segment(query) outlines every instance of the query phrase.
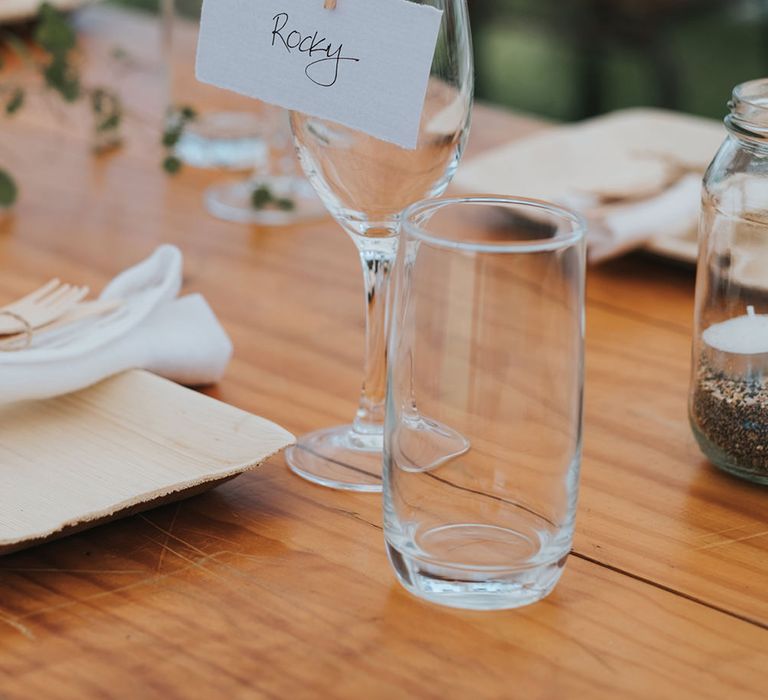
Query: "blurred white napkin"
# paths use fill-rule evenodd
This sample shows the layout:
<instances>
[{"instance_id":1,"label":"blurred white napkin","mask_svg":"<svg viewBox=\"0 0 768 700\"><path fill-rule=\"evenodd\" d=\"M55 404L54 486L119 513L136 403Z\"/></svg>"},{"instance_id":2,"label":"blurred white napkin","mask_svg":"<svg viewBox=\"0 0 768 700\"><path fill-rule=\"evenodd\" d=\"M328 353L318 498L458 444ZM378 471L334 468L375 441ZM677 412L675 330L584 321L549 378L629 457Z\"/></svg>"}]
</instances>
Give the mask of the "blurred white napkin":
<instances>
[{"instance_id":1,"label":"blurred white napkin","mask_svg":"<svg viewBox=\"0 0 768 700\"><path fill-rule=\"evenodd\" d=\"M118 309L95 319L87 319L55 331L36 335L29 349L17 352L0 352L0 403L26 399L46 398L82 389L112 375L128 369L141 368L186 385L202 385L219 381L233 352L231 341L202 296L194 294L178 298L182 280L182 255L176 246L163 245L144 261L118 275L102 292L100 299L123 301Z\"/></svg>"},{"instance_id":2,"label":"blurred white napkin","mask_svg":"<svg viewBox=\"0 0 768 700\"><path fill-rule=\"evenodd\" d=\"M677 238L686 236L697 227L700 209L702 173L684 175L675 183L658 194L635 202L618 204L608 207L591 207L569 201L567 196L561 198L561 203L578 211L586 217L588 224L588 254L590 262L595 263L617 256L636 248L650 239L660 235Z\"/></svg>"},{"instance_id":3,"label":"blurred white napkin","mask_svg":"<svg viewBox=\"0 0 768 700\"><path fill-rule=\"evenodd\" d=\"M463 163L456 174L453 188L468 192L506 194L544 199L567 206L585 216L589 223L588 244L590 262L594 263L643 245L650 238L687 236L696 226L699 217L701 177L725 135L722 124L709 120L657 109L628 109L575 124L548 129Z\"/></svg>"}]
</instances>

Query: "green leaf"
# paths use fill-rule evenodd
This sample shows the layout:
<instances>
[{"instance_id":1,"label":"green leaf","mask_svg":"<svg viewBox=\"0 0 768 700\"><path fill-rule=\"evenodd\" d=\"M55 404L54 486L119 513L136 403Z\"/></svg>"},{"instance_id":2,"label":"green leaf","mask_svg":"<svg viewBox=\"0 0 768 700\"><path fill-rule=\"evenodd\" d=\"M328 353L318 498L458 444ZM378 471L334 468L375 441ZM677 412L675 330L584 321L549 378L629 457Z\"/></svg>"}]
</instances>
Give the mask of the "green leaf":
<instances>
[{"instance_id":1,"label":"green leaf","mask_svg":"<svg viewBox=\"0 0 768 700\"><path fill-rule=\"evenodd\" d=\"M295 208L295 202L288 198L278 198L275 203L278 208L284 211L293 211Z\"/></svg>"},{"instance_id":2,"label":"green leaf","mask_svg":"<svg viewBox=\"0 0 768 700\"><path fill-rule=\"evenodd\" d=\"M24 104L25 94L23 89L17 86L6 103L5 108L6 115L12 115L19 111Z\"/></svg>"},{"instance_id":3,"label":"green leaf","mask_svg":"<svg viewBox=\"0 0 768 700\"><path fill-rule=\"evenodd\" d=\"M188 121L194 121L197 117L197 113L195 109L188 105L185 105L180 108L180 113L183 120Z\"/></svg>"},{"instance_id":4,"label":"green leaf","mask_svg":"<svg viewBox=\"0 0 768 700\"><path fill-rule=\"evenodd\" d=\"M15 203L18 193L18 189L14 180L8 172L0 169L0 207L9 207Z\"/></svg>"},{"instance_id":5,"label":"green leaf","mask_svg":"<svg viewBox=\"0 0 768 700\"><path fill-rule=\"evenodd\" d=\"M182 134L183 129L179 126L173 125L166 128L162 135L162 145L168 148L174 147L178 142Z\"/></svg>"},{"instance_id":6,"label":"green leaf","mask_svg":"<svg viewBox=\"0 0 768 700\"><path fill-rule=\"evenodd\" d=\"M96 114L122 112L122 104L119 95L115 92L103 87L95 87L90 91L91 105Z\"/></svg>"},{"instance_id":7,"label":"green leaf","mask_svg":"<svg viewBox=\"0 0 768 700\"><path fill-rule=\"evenodd\" d=\"M79 77L76 70L67 63L66 59L54 58L51 62L43 71L43 76L47 86L60 94L65 101L69 102L73 102L77 100L81 93Z\"/></svg>"},{"instance_id":8,"label":"green leaf","mask_svg":"<svg viewBox=\"0 0 768 700\"><path fill-rule=\"evenodd\" d=\"M96 131L99 132L113 131L119 128L121 121L121 114L113 113L96 124Z\"/></svg>"},{"instance_id":9,"label":"green leaf","mask_svg":"<svg viewBox=\"0 0 768 700\"><path fill-rule=\"evenodd\" d=\"M274 201L273 195L268 187L264 185L261 185L252 192L251 201L253 208L260 210Z\"/></svg>"},{"instance_id":10,"label":"green leaf","mask_svg":"<svg viewBox=\"0 0 768 700\"><path fill-rule=\"evenodd\" d=\"M98 87L92 90L90 97L91 97L91 108L96 115L101 115L107 110L110 97L107 91L103 88Z\"/></svg>"},{"instance_id":11,"label":"green leaf","mask_svg":"<svg viewBox=\"0 0 768 700\"><path fill-rule=\"evenodd\" d=\"M47 62L42 71L46 85L51 89L59 93L66 102L73 102L80 97L81 91L79 74L76 68L69 60L69 54L76 46L76 33L63 14L45 2L39 9L39 21L33 38L49 56Z\"/></svg>"},{"instance_id":12,"label":"green leaf","mask_svg":"<svg viewBox=\"0 0 768 700\"><path fill-rule=\"evenodd\" d=\"M166 157L163 161L162 166L167 173L172 175L177 173L181 169L182 165L182 161L175 156L170 156Z\"/></svg>"},{"instance_id":13,"label":"green leaf","mask_svg":"<svg viewBox=\"0 0 768 700\"><path fill-rule=\"evenodd\" d=\"M95 120L95 129L97 133L115 130L119 128L122 122L123 108L121 100L118 94L102 87L97 87L90 91L91 106Z\"/></svg>"},{"instance_id":14,"label":"green leaf","mask_svg":"<svg viewBox=\"0 0 768 700\"><path fill-rule=\"evenodd\" d=\"M45 2L39 8L39 21L34 36L35 41L46 51L56 57L63 57L76 46L76 33L63 14L56 9L49 3Z\"/></svg>"}]
</instances>

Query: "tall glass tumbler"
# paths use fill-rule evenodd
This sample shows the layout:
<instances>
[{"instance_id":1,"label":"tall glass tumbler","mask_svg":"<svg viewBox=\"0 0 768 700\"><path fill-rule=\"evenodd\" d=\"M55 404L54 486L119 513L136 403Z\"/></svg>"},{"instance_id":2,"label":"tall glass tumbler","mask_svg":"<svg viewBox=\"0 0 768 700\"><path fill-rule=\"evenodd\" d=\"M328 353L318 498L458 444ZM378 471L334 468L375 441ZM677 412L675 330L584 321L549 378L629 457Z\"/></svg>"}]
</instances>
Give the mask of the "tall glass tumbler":
<instances>
[{"instance_id":1,"label":"tall glass tumbler","mask_svg":"<svg viewBox=\"0 0 768 700\"><path fill-rule=\"evenodd\" d=\"M512 608L541 600L556 586L572 544L581 456L585 250L585 225L577 215L541 201L487 196L424 201L407 209L395 271L388 354L389 361L384 453L384 528L389 558L400 582L416 596L449 606L474 609Z\"/></svg>"}]
</instances>

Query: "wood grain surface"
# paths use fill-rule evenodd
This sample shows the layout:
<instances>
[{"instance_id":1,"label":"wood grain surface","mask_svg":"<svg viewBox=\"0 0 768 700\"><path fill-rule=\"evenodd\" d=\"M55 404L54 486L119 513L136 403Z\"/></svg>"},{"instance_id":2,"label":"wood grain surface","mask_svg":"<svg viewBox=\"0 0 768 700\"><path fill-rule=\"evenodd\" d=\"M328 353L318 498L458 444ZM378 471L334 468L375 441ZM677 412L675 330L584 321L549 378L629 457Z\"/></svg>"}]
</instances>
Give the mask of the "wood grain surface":
<instances>
[{"instance_id":1,"label":"wood grain surface","mask_svg":"<svg viewBox=\"0 0 768 700\"><path fill-rule=\"evenodd\" d=\"M584 462L575 547L562 581L548 600L523 610L489 614L443 610L415 600L397 586L384 555L379 497L327 491L291 475L280 458L207 494L0 560L0 698L466 698L763 698L768 679L768 490L722 475L707 463L693 443L686 416L693 287L693 272L639 255L589 270ZM99 288L116 272L146 255L161 242L176 243L185 253L187 290L203 292L231 335L237 351L226 378L210 395L278 422L294 433L349 420L354 411L361 377L362 333L361 283L353 246L331 220L281 230L220 223L204 213L201 193L224 175L189 169L170 180L159 171L160 153L143 125L131 124L127 149L93 160L84 134L42 109L1 124L0 157L11 165L24 190L18 208L0 224L0 299L12 298L56 275ZM150 29L99 9L83 25L92 67L116 39L138 48L152 42ZM547 126L542 123L478 106L469 150L474 153Z\"/></svg>"}]
</instances>

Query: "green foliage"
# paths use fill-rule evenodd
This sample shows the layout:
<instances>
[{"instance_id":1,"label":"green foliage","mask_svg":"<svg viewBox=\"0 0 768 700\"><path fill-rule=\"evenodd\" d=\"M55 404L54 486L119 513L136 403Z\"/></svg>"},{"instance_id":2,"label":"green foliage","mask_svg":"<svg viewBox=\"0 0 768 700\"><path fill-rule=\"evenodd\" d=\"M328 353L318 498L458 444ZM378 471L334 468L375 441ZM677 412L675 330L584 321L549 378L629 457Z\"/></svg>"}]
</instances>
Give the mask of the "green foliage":
<instances>
[{"instance_id":1,"label":"green foliage","mask_svg":"<svg viewBox=\"0 0 768 700\"><path fill-rule=\"evenodd\" d=\"M32 38L43 56L33 53L15 33L0 28L0 46L5 46L16 54L20 60L41 77L45 88L57 93L65 102L71 103L84 98L88 99L93 119L94 150L101 152L120 145L124 109L119 94L115 91L102 86L91 87L83 86L77 62L77 37L74 29L63 14L48 3L43 3L39 8L38 22ZM0 108L6 116L14 116L25 106L27 90L19 85L0 83ZM0 206L10 206L16 201L18 192L16 183L8 172L0 169ZM0 61L0 70L4 67Z\"/></svg>"},{"instance_id":2,"label":"green foliage","mask_svg":"<svg viewBox=\"0 0 768 700\"><path fill-rule=\"evenodd\" d=\"M175 125L172 127L166 127L162 134L161 141L162 145L169 149L176 146L182 134L181 126Z\"/></svg>"},{"instance_id":3,"label":"green foliage","mask_svg":"<svg viewBox=\"0 0 768 700\"><path fill-rule=\"evenodd\" d=\"M74 102L81 96L81 90L79 78L77 71L63 59L53 58L49 64L43 68L43 76L48 87L59 93L64 100L68 102Z\"/></svg>"},{"instance_id":4,"label":"green foliage","mask_svg":"<svg viewBox=\"0 0 768 700\"><path fill-rule=\"evenodd\" d=\"M24 103L25 95L23 88L19 87L15 87L5 105L5 113L9 116L13 115L21 109Z\"/></svg>"},{"instance_id":5,"label":"green foliage","mask_svg":"<svg viewBox=\"0 0 768 700\"><path fill-rule=\"evenodd\" d=\"M64 16L49 3L45 2L39 7L38 22L34 37L36 42L47 52L55 56L65 56L76 47L77 43L76 33Z\"/></svg>"},{"instance_id":6,"label":"green foliage","mask_svg":"<svg viewBox=\"0 0 768 700\"><path fill-rule=\"evenodd\" d=\"M174 0L174 9L177 15L187 19L198 20L200 16L203 0ZM126 5L131 8L155 14L161 9L161 3L156 0L109 0L117 5Z\"/></svg>"},{"instance_id":7,"label":"green foliage","mask_svg":"<svg viewBox=\"0 0 768 700\"><path fill-rule=\"evenodd\" d=\"M47 64L43 69L43 76L47 86L60 94L63 99L68 102L74 102L80 97L81 91L79 72L70 60L70 54L77 46L77 38L74 30L61 13L48 3L42 3L39 12L39 19L34 36L35 41L47 53Z\"/></svg>"},{"instance_id":8,"label":"green foliage","mask_svg":"<svg viewBox=\"0 0 768 700\"><path fill-rule=\"evenodd\" d=\"M295 205L294 201L288 198L275 197L268 186L263 184L254 189L251 195L251 204L254 209L258 210L262 210L269 207L277 208L283 211L291 211L295 209Z\"/></svg>"},{"instance_id":9,"label":"green foliage","mask_svg":"<svg viewBox=\"0 0 768 700\"><path fill-rule=\"evenodd\" d=\"M115 92L103 87L98 87L91 90L90 97L91 108L94 120L94 149L100 152L116 147L122 142L120 130L123 118L123 106L119 95Z\"/></svg>"},{"instance_id":10,"label":"green foliage","mask_svg":"<svg viewBox=\"0 0 768 700\"><path fill-rule=\"evenodd\" d=\"M273 201L273 197L269 188L264 185L261 185L252 192L251 201L253 208L258 209L263 209L265 206Z\"/></svg>"},{"instance_id":11,"label":"green foliage","mask_svg":"<svg viewBox=\"0 0 768 700\"><path fill-rule=\"evenodd\" d=\"M17 185L11 175L0 167L0 207L9 207L15 203L18 193Z\"/></svg>"},{"instance_id":12,"label":"green foliage","mask_svg":"<svg viewBox=\"0 0 768 700\"><path fill-rule=\"evenodd\" d=\"M182 165L181 160L177 157L173 155L167 155L164 159L162 163L162 167L167 173L172 175L177 173L181 169Z\"/></svg>"},{"instance_id":13,"label":"green foliage","mask_svg":"<svg viewBox=\"0 0 768 700\"><path fill-rule=\"evenodd\" d=\"M187 105L179 105L169 109L166 116L165 127L161 136L161 144L166 150L166 154L164 158L162 166L165 171L170 174L175 174L182 168L182 163L180 159L174 155L174 150L181 138L188 124L197 118L197 112L191 107Z\"/></svg>"},{"instance_id":14,"label":"green foliage","mask_svg":"<svg viewBox=\"0 0 768 700\"><path fill-rule=\"evenodd\" d=\"M125 111L121 98L117 91L103 86L90 87L82 83L77 58L77 34L64 15L46 1L40 6L37 25L33 37L43 56L33 53L17 35L0 27L0 48L6 47L16 54L20 60L41 77L45 87L59 95L66 102L70 103L87 98L93 118L93 143L95 151L101 152L117 147L122 143L121 132ZM165 152L161 167L169 174L176 174L182 168L182 161L173 153L187 125L197 117L196 111L188 105L182 105L170 110L161 139ZM5 83L0 79L0 115L14 116L26 105L27 90L19 85ZM10 207L17 199L18 189L14 180L8 172L0 168L0 207ZM127 62L131 61L129 55L122 47L112 50L112 59ZM275 200L277 205L283 208L294 205L289 201ZM0 73L5 65L0 56Z\"/></svg>"}]
</instances>

